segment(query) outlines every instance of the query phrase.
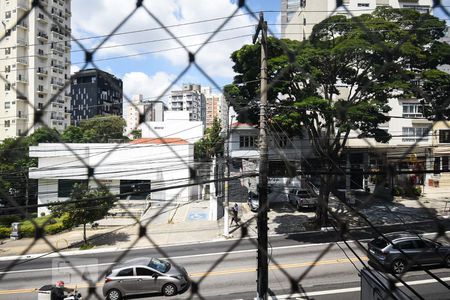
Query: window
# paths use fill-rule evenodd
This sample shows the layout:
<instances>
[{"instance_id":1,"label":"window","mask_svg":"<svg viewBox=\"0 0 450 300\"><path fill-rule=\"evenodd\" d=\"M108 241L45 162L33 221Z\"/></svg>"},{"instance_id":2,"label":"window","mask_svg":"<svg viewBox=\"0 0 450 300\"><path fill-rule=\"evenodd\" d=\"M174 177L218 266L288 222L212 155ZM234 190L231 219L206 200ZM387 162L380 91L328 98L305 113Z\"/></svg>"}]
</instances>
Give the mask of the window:
<instances>
[{"instance_id":1,"label":"window","mask_svg":"<svg viewBox=\"0 0 450 300\"><path fill-rule=\"evenodd\" d=\"M149 269L145 268L136 268L136 275L139 276L152 276L156 273L155 272Z\"/></svg>"},{"instance_id":2,"label":"window","mask_svg":"<svg viewBox=\"0 0 450 300\"><path fill-rule=\"evenodd\" d=\"M240 143L239 141L240 148L256 148L258 143L257 140L257 136L240 136Z\"/></svg>"},{"instance_id":3,"label":"window","mask_svg":"<svg viewBox=\"0 0 450 300\"><path fill-rule=\"evenodd\" d=\"M413 242L414 241L406 241L402 242L398 243L397 249L398 248L403 250L414 249L416 248Z\"/></svg>"},{"instance_id":4,"label":"window","mask_svg":"<svg viewBox=\"0 0 450 300\"><path fill-rule=\"evenodd\" d=\"M43 109L43 103L39 102L38 105L38 109Z\"/></svg>"},{"instance_id":5,"label":"window","mask_svg":"<svg viewBox=\"0 0 450 300\"><path fill-rule=\"evenodd\" d=\"M7 55L11 54L11 48L9 47L7 48L5 48L5 55Z\"/></svg>"},{"instance_id":6,"label":"window","mask_svg":"<svg viewBox=\"0 0 450 300\"><path fill-rule=\"evenodd\" d=\"M11 85L10 83L6 83L5 86L5 91L10 91Z\"/></svg>"},{"instance_id":7,"label":"window","mask_svg":"<svg viewBox=\"0 0 450 300\"><path fill-rule=\"evenodd\" d=\"M126 269L122 270L117 274L117 278L118 277L133 276L133 268L128 268Z\"/></svg>"},{"instance_id":8,"label":"window","mask_svg":"<svg viewBox=\"0 0 450 300\"><path fill-rule=\"evenodd\" d=\"M405 118L418 118L423 117L423 105L419 103L403 103L402 105L403 111L403 115L401 115Z\"/></svg>"},{"instance_id":9,"label":"window","mask_svg":"<svg viewBox=\"0 0 450 300\"><path fill-rule=\"evenodd\" d=\"M10 127L10 120L5 120L4 123L4 127L6 128Z\"/></svg>"},{"instance_id":10,"label":"window","mask_svg":"<svg viewBox=\"0 0 450 300\"><path fill-rule=\"evenodd\" d=\"M11 11L6 11L5 14L5 19L7 19L11 18Z\"/></svg>"},{"instance_id":11,"label":"window","mask_svg":"<svg viewBox=\"0 0 450 300\"><path fill-rule=\"evenodd\" d=\"M402 130L402 137L403 135L402 141L405 142L427 141L428 141L428 128L424 127L403 127Z\"/></svg>"},{"instance_id":12,"label":"window","mask_svg":"<svg viewBox=\"0 0 450 300\"><path fill-rule=\"evenodd\" d=\"M439 143L450 143L450 130L439 130Z\"/></svg>"},{"instance_id":13,"label":"window","mask_svg":"<svg viewBox=\"0 0 450 300\"><path fill-rule=\"evenodd\" d=\"M72 191L75 184L80 184L87 183L87 181L83 180L75 180L65 179L61 179L59 180L58 181L58 197L70 197L70 195Z\"/></svg>"},{"instance_id":14,"label":"window","mask_svg":"<svg viewBox=\"0 0 450 300\"><path fill-rule=\"evenodd\" d=\"M292 145L288 137L286 136L277 136L279 137L275 137L274 140L275 147L282 148L290 148Z\"/></svg>"}]
</instances>

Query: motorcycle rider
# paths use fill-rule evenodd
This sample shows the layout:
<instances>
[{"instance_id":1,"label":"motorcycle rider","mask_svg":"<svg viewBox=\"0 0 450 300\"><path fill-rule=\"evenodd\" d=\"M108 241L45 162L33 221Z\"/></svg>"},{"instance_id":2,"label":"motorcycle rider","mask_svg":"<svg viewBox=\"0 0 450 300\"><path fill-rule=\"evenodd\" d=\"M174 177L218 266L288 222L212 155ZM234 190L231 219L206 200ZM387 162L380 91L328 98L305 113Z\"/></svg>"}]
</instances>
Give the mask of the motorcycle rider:
<instances>
[{"instance_id":1,"label":"motorcycle rider","mask_svg":"<svg viewBox=\"0 0 450 300\"><path fill-rule=\"evenodd\" d=\"M57 281L55 285L56 286L52 288L51 293L51 300L63 300L66 298L65 293L66 292L68 293L74 291L73 289L67 288L64 286L64 282L62 281Z\"/></svg>"}]
</instances>

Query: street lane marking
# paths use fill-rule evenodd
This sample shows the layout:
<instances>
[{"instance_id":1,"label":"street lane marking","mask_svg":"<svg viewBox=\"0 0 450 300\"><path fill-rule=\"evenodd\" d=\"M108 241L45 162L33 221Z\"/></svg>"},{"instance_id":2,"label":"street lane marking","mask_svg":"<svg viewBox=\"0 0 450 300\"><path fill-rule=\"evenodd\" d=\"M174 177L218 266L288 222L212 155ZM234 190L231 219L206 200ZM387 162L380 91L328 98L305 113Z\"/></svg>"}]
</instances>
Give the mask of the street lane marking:
<instances>
[{"instance_id":1,"label":"street lane marking","mask_svg":"<svg viewBox=\"0 0 450 300\"><path fill-rule=\"evenodd\" d=\"M295 263L291 264L271 265L269 266L269 270L273 270L295 268L299 268L303 267L324 265L346 263L351 262L346 258L337 258L337 259L318 261L320 262L315 262ZM209 276L217 276L234 274L245 273L252 273L256 271L255 267L247 268L231 269L219 271L215 271L198 273L191 273L188 275L192 278L195 278ZM21 293L29 293L36 292L38 289L18 289L14 290L0 290L0 295L16 294ZM80 289L81 288L88 288L89 284L85 284L81 284L73 285L69 285L68 287ZM97 283L96 286L99 287L103 286L103 283ZM353 262L359 260L356 258L352 258L351 261ZM367 260L367 257L361 257L362 260Z\"/></svg>"},{"instance_id":2,"label":"street lane marking","mask_svg":"<svg viewBox=\"0 0 450 300\"><path fill-rule=\"evenodd\" d=\"M294 268L299 268L304 267L325 265L345 263L356 262L360 260L356 258L349 259L345 258L336 258L338 259L323 260L316 262L295 263L291 264L271 265L269 266L269 270L287 269ZM191 273L190 276L192 278L211 276L227 275L241 273L256 272L256 266L251 268L231 269L227 270L206 272L200 273ZM366 261L369 259L366 257L361 257L361 260Z\"/></svg>"},{"instance_id":3,"label":"street lane marking","mask_svg":"<svg viewBox=\"0 0 450 300\"><path fill-rule=\"evenodd\" d=\"M290 294L280 295L273 297L270 298L273 299L293 299L298 298L302 299L306 297L311 297L324 295L335 294L343 293L358 292L360 291L360 287L355 287L353 288L336 289L332 290L318 291L303 293ZM437 280L433 279L425 279L427 280L423 280L409 281L405 283L409 285L409 286L426 284L433 283L437 283ZM441 278L441 280L446 281L450 281L450 277L445 277L447 278ZM396 286L403 286L403 284L401 283L396 283Z\"/></svg>"},{"instance_id":4,"label":"street lane marking","mask_svg":"<svg viewBox=\"0 0 450 300\"><path fill-rule=\"evenodd\" d=\"M170 257L169 259L174 260L180 259L195 258L199 257L216 256L230 255L255 252L258 250L256 249L241 250L225 252L208 253L202 254L198 254L179 256ZM52 271L52 268L42 268L38 269L33 269L5 271L0 271L0 274L5 274L26 273L35 272ZM305 245L281 246L272 248L273 251L289 249L301 248L305 248L315 246L318 244L307 244ZM80 265L74 266L77 268L83 268L93 266L109 266L117 263L101 263L103 264L91 265ZM61 267L60 270L67 269L71 269L71 267ZM164 259L168 259L167 257L160 257ZM67 259L70 260L70 258Z\"/></svg>"}]
</instances>

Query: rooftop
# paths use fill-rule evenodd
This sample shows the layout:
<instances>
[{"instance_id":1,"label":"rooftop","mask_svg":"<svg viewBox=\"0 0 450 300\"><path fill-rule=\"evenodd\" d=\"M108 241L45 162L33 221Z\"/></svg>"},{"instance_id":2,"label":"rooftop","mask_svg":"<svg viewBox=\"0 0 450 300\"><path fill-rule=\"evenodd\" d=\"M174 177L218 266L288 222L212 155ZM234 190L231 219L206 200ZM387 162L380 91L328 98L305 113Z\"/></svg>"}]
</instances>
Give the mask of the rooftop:
<instances>
[{"instance_id":1,"label":"rooftop","mask_svg":"<svg viewBox=\"0 0 450 300\"><path fill-rule=\"evenodd\" d=\"M130 142L132 144L164 144L181 145L185 145L189 144L186 140L179 138L139 138L141 139L137 139Z\"/></svg>"}]
</instances>

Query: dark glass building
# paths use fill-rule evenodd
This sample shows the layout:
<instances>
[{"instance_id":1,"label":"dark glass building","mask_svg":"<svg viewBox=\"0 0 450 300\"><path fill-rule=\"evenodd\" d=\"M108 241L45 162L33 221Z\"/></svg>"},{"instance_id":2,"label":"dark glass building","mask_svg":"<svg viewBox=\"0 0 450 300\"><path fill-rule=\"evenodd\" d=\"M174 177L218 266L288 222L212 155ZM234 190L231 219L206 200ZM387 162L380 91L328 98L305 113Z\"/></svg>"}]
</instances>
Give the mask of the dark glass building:
<instances>
[{"instance_id":1,"label":"dark glass building","mask_svg":"<svg viewBox=\"0 0 450 300\"><path fill-rule=\"evenodd\" d=\"M72 76L71 89L71 105L72 123L76 125L82 120L91 118L100 115L117 115L122 116L123 108L122 109L123 95L123 85L122 80L109 73L95 69L88 69L77 72Z\"/></svg>"}]
</instances>

